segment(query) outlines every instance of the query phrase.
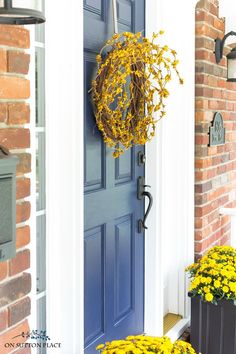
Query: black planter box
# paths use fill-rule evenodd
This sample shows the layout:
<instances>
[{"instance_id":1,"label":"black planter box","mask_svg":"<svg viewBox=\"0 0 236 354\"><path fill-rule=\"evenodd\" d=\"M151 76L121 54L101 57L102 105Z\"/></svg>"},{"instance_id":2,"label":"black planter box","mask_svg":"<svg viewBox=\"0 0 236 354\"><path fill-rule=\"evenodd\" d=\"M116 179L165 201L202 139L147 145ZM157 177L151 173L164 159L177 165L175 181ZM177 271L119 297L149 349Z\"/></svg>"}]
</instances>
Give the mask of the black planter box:
<instances>
[{"instance_id":1,"label":"black planter box","mask_svg":"<svg viewBox=\"0 0 236 354\"><path fill-rule=\"evenodd\" d=\"M190 341L197 353L206 354L236 354L236 307L233 301L222 300L216 305L209 303L203 302L200 297L191 298L191 330Z\"/></svg>"}]
</instances>

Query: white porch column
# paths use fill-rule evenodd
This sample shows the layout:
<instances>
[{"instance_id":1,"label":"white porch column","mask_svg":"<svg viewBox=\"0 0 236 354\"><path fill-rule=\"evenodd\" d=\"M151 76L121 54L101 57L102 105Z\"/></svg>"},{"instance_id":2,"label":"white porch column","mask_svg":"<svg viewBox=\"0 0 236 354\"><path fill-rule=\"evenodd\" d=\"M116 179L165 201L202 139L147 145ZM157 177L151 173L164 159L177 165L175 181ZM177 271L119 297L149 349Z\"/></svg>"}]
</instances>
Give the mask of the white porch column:
<instances>
[{"instance_id":1,"label":"white porch column","mask_svg":"<svg viewBox=\"0 0 236 354\"><path fill-rule=\"evenodd\" d=\"M54 342L62 342L62 349L56 349L57 354L82 354L84 341L83 334L83 5L82 1L69 0L64 3L56 1L46 1L46 115L47 159L46 163L47 181L47 298L47 333ZM48 353L55 353L55 349L48 349Z\"/></svg>"}]
</instances>

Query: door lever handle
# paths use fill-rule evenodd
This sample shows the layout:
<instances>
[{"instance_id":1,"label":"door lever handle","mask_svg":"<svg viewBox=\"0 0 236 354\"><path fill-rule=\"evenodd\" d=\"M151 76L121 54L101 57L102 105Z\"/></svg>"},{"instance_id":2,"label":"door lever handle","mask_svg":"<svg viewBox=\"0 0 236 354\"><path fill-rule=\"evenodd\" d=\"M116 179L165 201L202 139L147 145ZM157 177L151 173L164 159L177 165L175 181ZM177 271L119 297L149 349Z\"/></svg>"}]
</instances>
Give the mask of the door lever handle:
<instances>
[{"instance_id":1,"label":"door lever handle","mask_svg":"<svg viewBox=\"0 0 236 354\"><path fill-rule=\"evenodd\" d=\"M145 214L143 220L141 220L142 224L142 228L144 229L148 229L148 227L146 225L146 221L152 207L153 203L153 198L150 192L146 191L144 191L143 194L144 196L148 197L149 201L149 203Z\"/></svg>"},{"instance_id":2,"label":"door lever handle","mask_svg":"<svg viewBox=\"0 0 236 354\"><path fill-rule=\"evenodd\" d=\"M149 203L143 219L139 219L138 224L138 232L140 233L144 231L145 229L149 229L148 228L146 225L146 221L152 207L153 203L153 198L150 192L146 191L145 192L145 187L151 187L150 185L146 185L144 184L145 182L144 177L139 177L138 180L138 191L137 196L139 200L141 200L146 197L149 199Z\"/></svg>"}]
</instances>

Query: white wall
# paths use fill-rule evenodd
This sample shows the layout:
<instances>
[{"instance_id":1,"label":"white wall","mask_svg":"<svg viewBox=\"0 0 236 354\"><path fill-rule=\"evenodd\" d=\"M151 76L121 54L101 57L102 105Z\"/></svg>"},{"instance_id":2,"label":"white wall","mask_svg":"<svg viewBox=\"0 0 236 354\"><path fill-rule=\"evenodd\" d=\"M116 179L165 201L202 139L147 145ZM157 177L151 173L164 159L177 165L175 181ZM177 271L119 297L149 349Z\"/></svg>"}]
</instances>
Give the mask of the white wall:
<instances>
[{"instance_id":1,"label":"white wall","mask_svg":"<svg viewBox=\"0 0 236 354\"><path fill-rule=\"evenodd\" d=\"M231 31L235 31L236 33L236 4L234 0L220 0L219 3L219 15L220 17L224 17L226 18L225 27L225 33L227 33ZM226 40L228 44L236 42L236 37L234 36L233 36Z\"/></svg>"}]
</instances>

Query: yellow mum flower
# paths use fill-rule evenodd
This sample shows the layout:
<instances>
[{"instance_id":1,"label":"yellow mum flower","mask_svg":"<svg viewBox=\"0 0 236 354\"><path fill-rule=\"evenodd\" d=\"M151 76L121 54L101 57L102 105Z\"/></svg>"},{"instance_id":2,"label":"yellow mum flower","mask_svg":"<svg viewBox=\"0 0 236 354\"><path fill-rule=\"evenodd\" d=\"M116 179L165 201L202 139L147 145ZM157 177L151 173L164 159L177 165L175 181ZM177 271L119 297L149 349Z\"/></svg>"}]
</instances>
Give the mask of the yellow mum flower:
<instances>
[{"instance_id":1,"label":"yellow mum flower","mask_svg":"<svg viewBox=\"0 0 236 354\"><path fill-rule=\"evenodd\" d=\"M215 280L214 283L215 288L219 288L221 286L221 282L219 280Z\"/></svg>"},{"instance_id":2,"label":"yellow mum flower","mask_svg":"<svg viewBox=\"0 0 236 354\"><path fill-rule=\"evenodd\" d=\"M222 289L224 293L228 293L229 291L229 290L228 286L223 286L223 289Z\"/></svg>"},{"instance_id":3,"label":"yellow mum flower","mask_svg":"<svg viewBox=\"0 0 236 354\"><path fill-rule=\"evenodd\" d=\"M207 293L205 296L206 301L211 302L213 299L213 295L211 293Z\"/></svg>"}]
</instances>

